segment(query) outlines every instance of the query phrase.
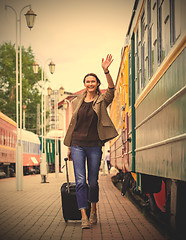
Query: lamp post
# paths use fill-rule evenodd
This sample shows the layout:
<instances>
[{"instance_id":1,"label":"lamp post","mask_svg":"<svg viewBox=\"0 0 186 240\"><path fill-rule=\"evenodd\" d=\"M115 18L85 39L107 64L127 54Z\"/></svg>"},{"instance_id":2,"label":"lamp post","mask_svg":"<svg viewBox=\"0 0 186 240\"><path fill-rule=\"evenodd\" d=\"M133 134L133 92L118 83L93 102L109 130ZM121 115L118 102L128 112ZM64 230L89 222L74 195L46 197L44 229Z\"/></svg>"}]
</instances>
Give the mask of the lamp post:
<instances>
[{"instance_id":1,"label":"lamp post","mask_svg":"<svg viewBox=\"0 0 186 240\"><path fill-rule=\"evenodd\" d=\"M27 107L27 105L23 105L23 129L25 129L25 111Z\"/></svg>"},{"instance_id":2,"label":"lamp post","mask_svg":"<svg viewBox=\"0 0 186 240\"><path fill-rule=\"evenodd\" d=\"M41 108L42 118L42 141L41 156L40 169L41 179L41 183L46 183L47 168L46 153L45 134L46 136L46 98L44 97L45 95L45 83L46 81L44 68L47 62L50 60L49 69L51 74L53 74L55 70L55 65L52 61L51 59L47 59L45 63L41 69L42 69L41 77L42 83L42 104ZM34 62L33 65L33 70L36 75L38 72L39 64L36 62Z\"/></svg>"},{"instance_id":3,"label":"lamp post","mask_svg":"<svg viewBox=\"0 0 186 240\"><path fill-rule=\"evenodd\" d=\"M27 23L27 25L30 29L33 27L36 15L31 9L31 5L27 5L20 10L19 17L19 19L16 11L13 7L9 5L5 5L5 9L6 11L8 7L9 8L15 13L16 19L16 44L15 42L16 50L16 112L17 132L16 155L16 189L19 191L23 190L23 158L22 133L22 56L21 37L21 15L24 9L29 7L30 9L25 15ZM19 59L20 57L19 65L20 69L18 73L18 22L19 24ZM18 79L19 75L21 77ZM19 130L20 127L20 132Z\"/></svg>"}]
</instances>

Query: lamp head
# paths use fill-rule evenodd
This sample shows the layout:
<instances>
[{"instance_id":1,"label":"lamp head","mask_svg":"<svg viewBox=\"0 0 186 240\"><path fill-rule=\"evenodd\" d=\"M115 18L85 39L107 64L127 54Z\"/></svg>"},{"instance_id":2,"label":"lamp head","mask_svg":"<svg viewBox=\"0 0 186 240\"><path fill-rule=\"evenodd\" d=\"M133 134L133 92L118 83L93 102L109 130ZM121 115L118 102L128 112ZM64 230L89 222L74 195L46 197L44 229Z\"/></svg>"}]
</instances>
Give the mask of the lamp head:
<instances>
[{"instance_id":1,"label":"lamp head","mask_svg":"<svg viewBox=\"0 0 186 240\"><path fill-rule=\"evenodd\" d=\"M30 29L31 31L31 27L32 28L34 24L35 18L37 16L31 9L25 14L27 25Z\"/></svg>"},{"instance_id":2,"label":"lamp head","mask_svg":"<svg viewBox=\"0 0 186 240\"><path fill-rule=\"evenodd\" d=\"M55 64L51 61L49 65L49 69L51 74L53 74L55 70Z\"/></svg>"},{"instance_id":3,"label":"lamp head","mask_svg":"<svg viewBox=\"0 0 186 240\"><path fill-rule=\"evenodd\" d=\"M60 95L62 96L64 93L64 87L62 85L59 90Z\"/></svg>"},{"instance_id":4,"label":"lamp head","mask_svg":"<svg viewBox=\"0 0 186 240\"><path fill-rule=\"evenodd\" d=\"M34 73L37 74L38 73L39 65L37 62L35 62L32 64Z\"/></svg>"},{"instance_id":5,"label":"lamp head","mask_svg":"<svg viewBox=\"0 0 186 240\"><path fill-rule=\"evenodd\" d=\"M47 88L48 96L50 96L52 91L51 87L49 87Z\"/></svg>"}]
</instances>

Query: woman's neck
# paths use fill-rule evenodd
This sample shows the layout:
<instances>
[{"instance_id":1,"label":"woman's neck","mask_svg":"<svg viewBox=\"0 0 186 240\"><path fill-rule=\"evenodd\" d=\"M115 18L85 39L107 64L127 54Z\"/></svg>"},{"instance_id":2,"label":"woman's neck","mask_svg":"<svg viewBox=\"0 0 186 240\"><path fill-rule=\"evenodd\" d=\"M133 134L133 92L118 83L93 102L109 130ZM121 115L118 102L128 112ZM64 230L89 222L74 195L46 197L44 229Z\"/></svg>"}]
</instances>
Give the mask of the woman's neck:
<instances>
[{"instance_id":1,"label":"woman's neck","mask_svg":"<svg viewBox=\"0 0 186 240\"><path fill-rule=\"evenodd\" d=\"M90 102L94 100L97 94L95 92L89 93L91 92L87 92L87 94L84 100L88 102Z\"/></svg>"}]
</instances>

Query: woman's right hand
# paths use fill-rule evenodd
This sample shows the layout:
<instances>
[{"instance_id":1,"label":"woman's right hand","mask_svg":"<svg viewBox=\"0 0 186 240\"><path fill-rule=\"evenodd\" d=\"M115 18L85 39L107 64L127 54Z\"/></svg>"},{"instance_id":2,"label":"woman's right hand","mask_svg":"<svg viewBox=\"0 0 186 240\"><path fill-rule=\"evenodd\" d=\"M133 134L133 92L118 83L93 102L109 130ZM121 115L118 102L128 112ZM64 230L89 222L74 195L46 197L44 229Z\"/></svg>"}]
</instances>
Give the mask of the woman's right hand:
<instances>
[{"instance_id":1,"label":"woman's right hand","mask_svg":"<svg viewBox=\"0 0 186 240\"><path fill-rule=\"evenodd\" d=\"M72 161L71 152L71 148L68 148L67 155L69 161Z\"/></svg>"}]
</instances>

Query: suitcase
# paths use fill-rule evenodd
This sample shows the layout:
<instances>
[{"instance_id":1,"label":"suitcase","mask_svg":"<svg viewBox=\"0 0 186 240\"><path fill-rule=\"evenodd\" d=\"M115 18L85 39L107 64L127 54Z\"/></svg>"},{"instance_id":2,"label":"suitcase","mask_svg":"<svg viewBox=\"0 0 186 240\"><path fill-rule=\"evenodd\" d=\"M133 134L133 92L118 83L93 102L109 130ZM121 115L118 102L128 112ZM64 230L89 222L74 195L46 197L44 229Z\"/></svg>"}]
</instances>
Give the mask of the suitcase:
<instances>
[{"instance_id":1,"label":"suitcase","mask_svg":"<svg viewBox=\"0 0 186 240\"><path fill-rule=\"evenodd\" d=\"M68 168L67 164L68 158L65 158L66 168L66 172L67 182L63 184L62 183L61 190L62 210L63 216L66 223L69 220L81 220L81 212L78 208L77 200L76 195L76 186L75 182L71 183L70 181L69 183ZM86 211L87 213L88 219L90 215L90 209L91 207L89 202L89 205ZM88 189L88 184L87 187Z\"/></svg>"}]
</instances>

